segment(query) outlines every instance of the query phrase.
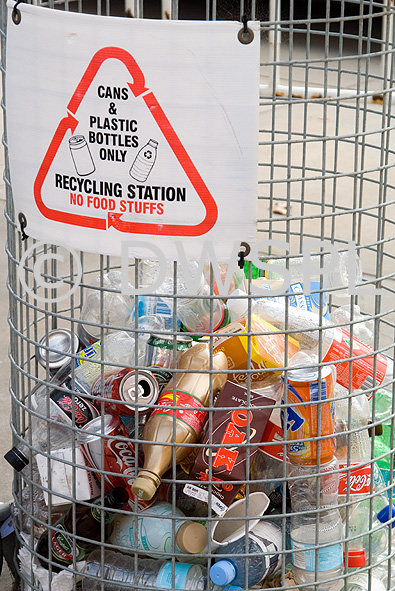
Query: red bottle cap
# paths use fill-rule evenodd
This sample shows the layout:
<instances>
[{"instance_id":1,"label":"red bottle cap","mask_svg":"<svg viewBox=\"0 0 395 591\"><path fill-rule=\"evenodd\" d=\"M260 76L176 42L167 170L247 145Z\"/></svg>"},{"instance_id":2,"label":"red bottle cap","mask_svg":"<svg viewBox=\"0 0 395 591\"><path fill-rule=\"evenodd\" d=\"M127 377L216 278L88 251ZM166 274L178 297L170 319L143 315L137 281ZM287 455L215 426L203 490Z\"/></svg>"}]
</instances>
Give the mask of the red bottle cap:
<instances>
[{"instance_id":1,"label":"red bottle cap","mask_svg":"<svg viewBox=\"0 0 395 591\"><path fill-rule=\"evenodd\" d=\"M353 568L362 567L366 565L365 550L359 550L357 551L349 551L348 554L348 566L349 568ZM343 553L343 560L345 563L345 553Z\"/></svg>"}]
</instances>

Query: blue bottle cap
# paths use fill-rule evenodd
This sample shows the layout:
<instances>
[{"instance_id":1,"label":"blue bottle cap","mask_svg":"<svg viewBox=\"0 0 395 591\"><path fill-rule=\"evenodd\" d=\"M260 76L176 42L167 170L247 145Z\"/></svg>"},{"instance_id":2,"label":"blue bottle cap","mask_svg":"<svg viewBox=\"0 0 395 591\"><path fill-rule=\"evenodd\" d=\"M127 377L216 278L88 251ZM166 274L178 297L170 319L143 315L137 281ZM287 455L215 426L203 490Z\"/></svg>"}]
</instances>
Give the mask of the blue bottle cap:
<instances>
[{"instance_id":1,"label":"blue bottle cap","mask_svg":"<svg viewBox=\"0 0 395 591\"><path fill-rule=\"evenodd\" d=\"M390 512L390 507L389 505L383 508L377 515L378 520L382 523L386 523L391 519L395 518L395 506L393 503L391 509L391 515ZM392 528L395 527L395 521L392 521L391 526Z\"/></svg>"},{"instance_id":2,"label":"blue bottle cap","mask_svg":"<svg viewBox=\"0 0 395 591\"><path fill-rule=\"evenodd\" d=\"M227 591L242 591L242 587L230 585L228 585L224 587L224 590Z\"/></svg>"},{"instance_id":3,"label":"blue bottle cap","mask_svg":"<svg viewBox=\"0 0 395 591\"><path fill-rule=\"evenodd\" d=\"M232 582L235 578L237 573L235 567L231 561L227 560L220 560L210 567L210 577L212 582L220 586L224 586Z\"/></svg>"}]
</instances>

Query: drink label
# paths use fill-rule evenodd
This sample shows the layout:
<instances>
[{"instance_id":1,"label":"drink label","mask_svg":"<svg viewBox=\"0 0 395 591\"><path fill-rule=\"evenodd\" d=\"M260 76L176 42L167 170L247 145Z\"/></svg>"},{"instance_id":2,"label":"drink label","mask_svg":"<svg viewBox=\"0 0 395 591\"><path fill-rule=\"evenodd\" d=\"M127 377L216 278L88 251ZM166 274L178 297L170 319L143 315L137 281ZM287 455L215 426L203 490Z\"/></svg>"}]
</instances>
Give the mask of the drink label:
<instances>
[{"instance_id":1,"label":"drink label","mask_svg":"<svg viewBox=\"0 0 395 591\"><path fill-rule=\"evenodd\" d=\"M291 539L291 549L297 551L292 553L292 564L296 567L305 570L313 572L316 570L316 553L318 553L318 572L325 572L337 568L343 564L343 555L341 543L330 546L319 548L311 544L304 544Z\"/></svg>"},{"instance_id":2,"label":"drink label","mask_svg":"<svg viewBox=\"0 0 395 591\"><path fill-rule=\"evenodd\" d=\"M72 420L74 413L75 427L82 428L87 423L98 416L98 413L91 403L76 394L70 394L63 391L61 386L59 390L54 390L51 394L51 398L62 411Z\"/></svg>"},{"instance_id":3,"label":"drink label","mask_svg":"<svg viewBox=\"0 0 395 591\"><path fill-rule=\"evenodd\" d=\"M106 524L110 523L114 520L115 516L114 512L107 511L107 510L103 508L98 508L100 507L96 506L101 504L101 500L96 500L91 508L91 513L95 520L96 519L100 524L102 520L102 515L104 524Z\"/></svg>"},{"instance_id":4,"label":"drink label","mask_svg":"<svg viewBox=\"0 0 395 591\"><path fill-rule=\"evenodd\" d=\"M353 358L364 354L365 357L358 359L353 359L351 364L352 368L352 388L365 390L371 388L375 385L373 379L373 371L375 365L376 371L375 381L377 386L383 383L387 371L388 359L383 355L379 353L372 355L372 348L367 345L354 336L353 341L352 354ZM350 334L345 330L337 327L334 331L334 337L330 347L323 359L324 362L331 362L350 358ZM345 388L349 389L349 361L336 364L337 378L337 382ZM372 391L368 398L372 397L373 393Z\"/></svg>"},{"instance_id":5,"label":"drink label","mask_svg":"<svg viewBox=\"0 0 395 591\"><path fill-rule=\"evenodd\" d=\"M75 362L76 367L77 367L85 363L95 356L98 351L99 351L101 346L101 343L102 342L98 341L91 345L92 346L87 347L78 353L78 357L76 359L76 364Z\"/></svg>"},{"instance_id":6,"label":"drink label","mask_svg":"<svg viewBox=\"0 0 395 591\"><path fill-rule=\"evenodd\" d=\"M158 407L153 410L151 416L158 415L168 415L173 416L175 411L176 419L182 421L191 428L198 438L207 419L208 413L205 409L205 407L199 399L188 393L180 391L176 391L174 404L174 392L164 392L157 401ZM191 408L182 408L184 407L193 407Z\"/></svg>"},{"instance_id":7,"label":"drink label","mask_svg":"<svg viewBox=\"0 0 395 591\"><path fill-rule=\"evenodd\" d=\"M64 526L63 519L61 519L56 525L59 531L53 531L51 538L52 550L51 548L52 556L59 562L63 562L66 564L72 564L73 560L73 539L67 530ZM76 541L75 546L76 553L75 560L78 561L83 560L86 555L92 550L90 549L85 549L79 546Z\"/></svg>"},{"instance_id":8,"label":"drink label","mask_svg":"<svg viewBox=\"0 0 395 591\"><path fill-rule=\"evenodd\" d=\"M259 521L249 533L249 538L256 543L262 552L262 559L265 563L265 571L262 576L262 580L272 574L279 567L281 558L279 552L282 547L282 533L280 529L271 523L263 521Z\"/></svg>"},{"instance_id":9,"label":"drink label","mask_svg":"<svg viewBox=\"0 0 395 591\"><path fill-rule=\"evenodd\" d=\"M191 564L175 563L174 566L174 588L173 585L173 565L171 562L167 562L159 571L155 587L162 589L169 589L184 590L186 587L187 576L190 568L191 568Z\"/></svg>"},{"instance_id":10,"label":"drink label","mask_svg":"<svg viewBox=\"0 0 395 591\"><path fill-rule=\"evenodd\" d=\"M353 464L358 467L352 467L349 470L350 474L349 481L349 495L363 495L370 494L371 476L371 464L360 466L357 464ZM338 495L347 495L347 476L348 472L346 463L339 463L339 467L342 471L339 474L339 484Z\"/></svg>"}]
</instances>

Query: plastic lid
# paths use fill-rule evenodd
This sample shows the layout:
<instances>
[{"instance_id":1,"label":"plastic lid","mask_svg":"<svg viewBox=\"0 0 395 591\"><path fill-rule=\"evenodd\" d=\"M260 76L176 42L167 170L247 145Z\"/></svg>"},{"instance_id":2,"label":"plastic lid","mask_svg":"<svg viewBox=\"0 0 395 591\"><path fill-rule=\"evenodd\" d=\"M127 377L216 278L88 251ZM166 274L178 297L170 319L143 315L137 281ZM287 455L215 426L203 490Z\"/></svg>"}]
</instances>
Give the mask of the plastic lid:
<instances>
[{"instance_id":1,"label":"plastic lid","mask_svg":"<svg viewBox=\"0 0 395 591\"><path fill-rule=\"evenodd\" d=\"M229 591L242 591L242 587L230 585L228 585L224 587L224 590Z\"/></svg>"},{"instance_id":2,"label":"plastic lid","mask_svg":"<svg viewBox=\"0 0 395 591\"><path fill-rule=\"evenodd\" d=\"M4 456L6 460L16 471L20 472L29 462L28 458L25 457L22 453L17 447L13 447L12 449L7 452Z\"/></svg>"},{"instance_id":3,"label":"plastic lid","mask_svg":"<svg viewBox=\"0 0 395 591\"><path fill-rule=\"evenodd\" d=\"M350 568L364 567L366 564L365 550L363 548L362 550L354 551L349 551L348 554L348 567ZM345 563L345 553L343 553L343 560Z\"/></svg>"},{"instance_id":4,"label":"plastic lid","mask_svg":"<svg viewBox=\"0 0 395 591\"><path fill-rule=\"evenodd\" d=\"M378 520L382 523L386 523L391 519L395 518L395 505L393 504L392 503L391 514L390 516L390 507L389 505L383 508L377 515ZM391 526L392 529L395 525L395 521L392 521Z\"/></svg>"},{"instance_id":5,"label":"plastic lid","mask_svg":"<svg viewBox=\"0 0 395 591\"><path fill-rule=\"evenodd\" d=\"M144 500L148 500L152 499L156 492L161 482L160 478L153 473L149 472L145 470L141 470L133 483L132 488L133 493L140 499Z\"/></svg>"},{"instance_id":6,"label":"plastic lid","mask_svg":"<svg viewBox=\"0 0 395 591\"><path fill-rule=\"evenodd\" d=\"M195 522L186 522L181 525L176 534L176 542L179 548L184 552L192 554L200 553L206 546L208 542L208 533L206 528L201 523Z\"/></svg>"},{"instance_id":7,"label":"plastic lid","mask_svg":"<svg viewBox=\"0 0 395 591\"><path fill-rule=\"evenodd\" d=\"M212 582L218 585L223 586L228 584L232 582L235 578L237 573L234 565L231 561L227 560L220 560L210 567L210 578Z\"/></svg>"}]
</instances>

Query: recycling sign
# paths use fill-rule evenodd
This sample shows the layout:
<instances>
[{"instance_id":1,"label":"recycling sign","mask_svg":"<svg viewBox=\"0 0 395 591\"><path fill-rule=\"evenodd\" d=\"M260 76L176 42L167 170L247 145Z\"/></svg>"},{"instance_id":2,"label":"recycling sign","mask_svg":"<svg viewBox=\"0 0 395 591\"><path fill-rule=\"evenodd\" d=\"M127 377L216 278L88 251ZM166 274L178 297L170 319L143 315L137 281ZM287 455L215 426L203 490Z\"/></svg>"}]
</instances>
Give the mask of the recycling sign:
<instances>
[{"instance_id":1,"label":"recycling sign","mask_svg":"<svg viewBox=\"0 0 395 591\"><path fill-rule=\"evenodd\" d=\"M14 2L9 2L7 42L7 128L12 188L17 214L22 212L27 223L25 231L30 237L63 243L77 249L112 255L121 255L123 241L132 240L133 256L144 256L142 241L155 245L169 258L176 259L177 243L182 241L184 252L192 259L204 241L213 241L218 259L225 260L231 256L234 241L255 242L258 170L259 23L248 23L254 37L249 44L240 43L238 34L243 25L235 22L166 21L95 16L65 12L19 3L20 23L13 21Z\"/></svg>"}]
</instances>

